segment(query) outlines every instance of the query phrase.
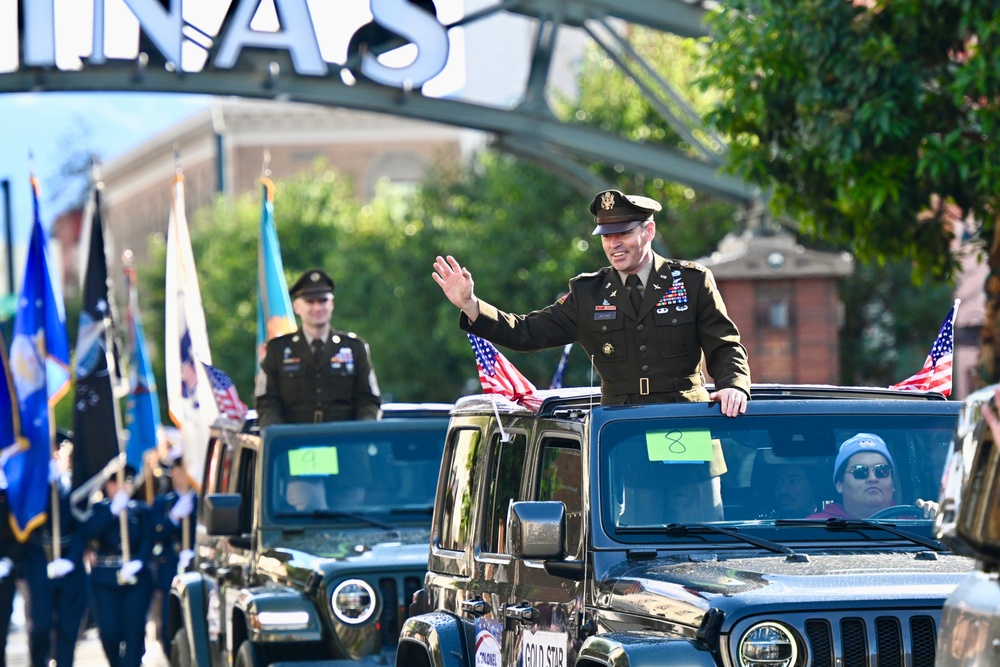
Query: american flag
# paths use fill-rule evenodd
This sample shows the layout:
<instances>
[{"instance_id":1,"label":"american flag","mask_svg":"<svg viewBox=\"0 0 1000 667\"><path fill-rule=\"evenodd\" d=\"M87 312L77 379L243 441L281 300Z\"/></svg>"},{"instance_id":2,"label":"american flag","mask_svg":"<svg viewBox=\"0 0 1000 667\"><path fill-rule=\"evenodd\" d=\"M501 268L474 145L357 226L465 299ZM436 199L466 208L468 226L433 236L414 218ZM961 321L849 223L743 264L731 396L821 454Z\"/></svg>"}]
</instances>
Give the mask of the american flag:
<instances>
[{"instance_id":1,"label":"american flag","mask_svg":"<svg viewBox=\"0 0 1000 667\"><path fill-rule=\"evenodd\" d=\"M918 373L890 387L895 389L919 391L936 391L946 396L950 395L952 389L954 337L953 325L959 304L957 300L946 318L923 366Z\"/></svg>"},{"instance_id":2,"label":"american flag","mask_svg":"<svg viewBox=\"0 0 1000 667\"><path fill-rule=\"evenodd\" d=\"M223 371L206 363L202 362L209 380L214 397L221 415L225 418L234 421L243 421L247 412L247 406L240 400L237 390L230 377Z\"/></svg>"},{"instance_id":3,"label":"american flag","mask_svg":"<svg viewBox=\"0 0 1000 667\"><path fill-rule=\"evenodd\" d=\"M467 334L475 354L480 380L485 394L499 394L512 401L524 404L524 399L534 393L537 388L524 376L515 367L492 343L472 334Z\"/></svg>"}]
</instances>

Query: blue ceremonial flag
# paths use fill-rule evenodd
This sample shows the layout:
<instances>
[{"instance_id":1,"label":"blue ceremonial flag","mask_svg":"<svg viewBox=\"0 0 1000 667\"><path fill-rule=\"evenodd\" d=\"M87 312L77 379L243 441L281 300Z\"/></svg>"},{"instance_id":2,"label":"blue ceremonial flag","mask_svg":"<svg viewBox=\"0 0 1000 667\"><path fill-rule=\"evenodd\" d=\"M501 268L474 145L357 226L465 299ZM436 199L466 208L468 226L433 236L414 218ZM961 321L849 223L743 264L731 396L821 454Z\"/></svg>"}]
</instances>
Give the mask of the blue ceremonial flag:
<instances>
[{"instance_id":1,"label":"blue ceremonial flag","mask_svg":"<svg viewBox=\"0 0 1000 667\"><path fill-rule=\"evenodd\" d=\"M26 448L27 442L20 436L19 413L14 408L16 401L16 397L7 354L6 343L0 333L0 362L2 373L0 377L0 462L4 462L4 469L7 460L16 453ZM4 471L4 481L7 473ZM6 485L5 480L2 486Z\"/></svg>"},{"instance_id":2,"label":"blue ceremonial flag","mask_svg":"<svg viewBox=\"0 0 1000 667\"><path fill-rule=\"evenodd\" d=\"M32 176L34 219L10 352L11 372L18 402L21 431L27 442L27 447L9 458L5 464L14 533L19 541L25 541L33 529L45 521L49 490L48 479L55 427L50 409L69 391L69 353L64 307L50 277L46 251L46 236L40 221L37 180Z\"/></svg>"},{"instance_id":3,"label":"blue ceremonial flag","mask_svg":"<svg viewBox=\"0 0 1000 667\"><path fill-rule=\"evenodd\" d=\"M258 292L257 363L258 367L264 353L266 342L274 337L294 332L297 328L296 320L292 306L285 277L273 212L273 200L274 184L267 178L262 178L262 207L260 225L258 257Z\"/></svg>"},{"instance_id":4,"label":"blue ceremonial flag","mask_svg":"<svg viewBox=\"0 0 1000 667\"><path fill-rule=\"evenodd\" d=\"M95 187L86 218L87 257L84 274L83 295L75 355L75 397L73 415L74 447L73 452L73 489L86 485L103 483L103 478L95 480L110 462L118 458L121 446L118 431L118 408L114 388L121 382L110 295L99 188Z\"/></svg>"},{"instance_id":5,"label":"blue ceremonial flag","mask_svg":"<svg viewBox=\"0 0 1000 667\"><path fill-rule=\"evenodd\" d=\"M135 270L131 267L126 267L126 285L129 298L126 314L130 348L129 367L129 391L127 402L126 422L129 430L129 437L127 449L127 461L139 474L143 465L143 454L150 449L156 449L160 439L161 417L153 369L147 349L138 301Z\"/></svg>"}]
</instances>

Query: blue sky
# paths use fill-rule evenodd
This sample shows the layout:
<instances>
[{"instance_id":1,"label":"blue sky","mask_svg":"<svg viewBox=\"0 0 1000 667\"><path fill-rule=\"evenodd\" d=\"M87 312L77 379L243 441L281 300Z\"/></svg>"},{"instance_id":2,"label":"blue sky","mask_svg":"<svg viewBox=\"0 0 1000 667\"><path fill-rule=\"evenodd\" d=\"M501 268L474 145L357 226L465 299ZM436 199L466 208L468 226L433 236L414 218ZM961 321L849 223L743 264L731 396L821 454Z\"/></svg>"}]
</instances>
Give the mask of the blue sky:
<instances>
[{"instance_id":1,"label":"blue sky","mask_svg":"<svg viewBox=\"0 0 1000 667\"><path fill-rule=\"evenodd\" d=\"M57 175L65 161L68 151L94 151L106 162L207 106L209 98L192 95L136 93L46 93L0 94L0 116L3 120L3 128L0 132L0 179L9 179L15 245L27 242L31 223L31 199L29 181L32 164L41 189L40 209L43 223L47 230L53 218L65 207L65 200L57 190Z\"/></svg>"}]
</instances>

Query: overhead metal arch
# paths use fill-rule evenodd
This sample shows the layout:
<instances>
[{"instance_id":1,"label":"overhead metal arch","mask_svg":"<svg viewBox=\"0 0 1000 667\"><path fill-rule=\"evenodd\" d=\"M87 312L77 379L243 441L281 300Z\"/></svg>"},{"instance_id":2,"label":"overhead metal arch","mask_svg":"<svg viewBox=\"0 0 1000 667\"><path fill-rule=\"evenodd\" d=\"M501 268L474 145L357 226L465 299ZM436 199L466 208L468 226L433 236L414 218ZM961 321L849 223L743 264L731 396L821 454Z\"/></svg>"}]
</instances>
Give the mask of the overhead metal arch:
<instances>
[{"instance_id":1,"label":"overhead metal arch","mask_svg":"<svg viewBox=\"0 0 1000 667\"><path fill-rule=\"evenodd\" d=\"M535 36L523 89L512 106L490 106L458 96L446 98L425 96L421 90L380 84L361 74L364 54L390 50L407 41L373 22L367 26L369 36L381 31L383 43L353 44L358 50L342 64L331 63L326 75L304 75L297 72L302 60L283 48L243 48L232 67L216 67L220 48L247 1L233 0L216 34L201 33L198 42L207 53L206 65L197 72L182 71L158 51L157 42L143 31L140 44L143 51L135 61L93 57L79 71L33 64L22 29L21 62L14 72L0 74L0 92L41 91L156 91L282 99L392 114L481 130L493 135L497 147L542 164L588 194L605 185L587 165L597 163L655 176L745 204L759 197L757 189L721 171L723 144L698 127L698 117L686 104L682 93L657 76L614 27L625 21L684 36L704 36L704 7L699 0L501 0L470 10L474 0L466 0L466 15L443 29L468 28L503 15L532 23ZM689 154L658 144L636 142L582 123L559 120L546 102L557 37L566 28L581 29L634 79L655 82L641 86L654 108L693 149ZM305 0L277 0L278 14L299 3L303 8ZM130 4L148 7L159 0L129 0ZM467 44L468 60L476 58L476 44ZM430 0L408 0L414 6L431 5ZM157 27L159 42L164 43L163 21ZM402 3L406 0L370 0L375 3Z\"/></svg>"}]
</instances>

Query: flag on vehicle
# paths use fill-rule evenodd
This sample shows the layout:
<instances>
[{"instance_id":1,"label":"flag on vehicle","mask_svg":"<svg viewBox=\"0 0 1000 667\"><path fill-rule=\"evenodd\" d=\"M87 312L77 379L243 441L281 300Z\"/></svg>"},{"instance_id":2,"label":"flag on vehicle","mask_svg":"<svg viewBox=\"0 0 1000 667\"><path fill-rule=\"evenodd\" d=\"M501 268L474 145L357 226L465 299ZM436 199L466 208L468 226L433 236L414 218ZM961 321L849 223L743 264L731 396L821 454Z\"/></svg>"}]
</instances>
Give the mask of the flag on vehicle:
<instances>
[{"instance_id":1,"label":"flag on vehicle","mask_svg":"<svg viewBox=\"0 0 1000 667\"><path fill-rule=\"evenodd\" d=\"M267 341L277 336L293 332L298 328L287 286L273 212L274 186L270 178L261 178L262 188L262 207L260 225L258 253L258 285L257 368L262 359Z\"/></svg>"},{"instance_id":2,"label":"flag on vehicle","mask_svg":"<svg viewBox=\"0 0 1000 667\"><path fill-rule=\"evenodd\" d=\"M557 367L550 385L550 389L558 389L562 388L569 355L574 344L569 343L564 346L563 352L559 361Z\"/></svg>"},{"instance_id":3,"label":"flag on vehicle","mask_svg":"<svg viewBox=\"0 0 1000 667\"><path fill-rule=\"evenodd\" d=\"M69 390L69 352L64 309L61 296L50 277L46 248L46 235L41 225L38 198L38 181L31 176L34 218L10 352L10 369L18 404L21 433L26 440L26 447L10 456L4 466L13 532L19 541L25 541L33 529L45 521L49 494L49 464L52 455L55 430L52 409Z\"/></svg>"},{"instance_id":4,"label":"flag on vehicle","mask_svg":"<svg viewBox=\"0 0 1000 667\"><path fill-rule=\"evenodd\" d=\"M960 302L957 298L953 307L946 318L932 346L929 354L919 372L899 383L889 386L894 389L921 391L934 391L939 392L946 396L950 395L952 390L954 338L954 322Z\"/></svg>"},{"instance_id":5,"label":"flag on vehicle","mask_svg":"<svg viewBox=\"0 0 1000 667\"><path fill-rule=\"evenodd\" d=\"M484 393L500 395L510 400L527 406L525 399L531 397L536 390L535 386L490 342L472 334L467 334L475 354L479 377Z\"/></svg>"},{"instance_id":6,"label":"flag on vehicle","mask_svg":"<svg viewBox=\"0 0 1000 667\"><path fill-rule=\"evenodd\" d=\"M75 355L75 397L73 415L74 446L73 453L73 489L80 488L102 473L108 463L118 458L121 448L118 430L120 425L115 386L120 384L121 377L118 366L118 350L115 342L113 312L110 295L102 218L100 190L95 187L84 218L84 238L87 245L84 272L82 310L80 314Z\"/></svg>"},{"instance_id":7,"label":"flag on vehicle","mask_svg":"<svg viewBox=\"0 0 1000 667\"><path fill-rule=\"evenodd\" d=\"M129 433L127 452L127 462L140 472L146 450L157 448L160 442L161 417L155 378L147 349L138 298L137 275L134 267L126 266L125 271L125 283L128 296L126 315L129 343L129 390L126 407L126 422Z\"/></svg>"},{"instance_id":8,"label":"flag on vehicle","mask_svg":"<svg viewBox=\"0 0 1000 667\"><path fill-rule=\"evenodd\" d=\"M218 411L207 379L196 360L212 363L199 284L186 220L183 173L177 173L171 183L171 205L168 223L166 262L165 325L165 369L169 416L181 432L183 443L183 459L189 475L199 486L202 479L205 452L209 438L209 428L218 416Z\"/></svg>"},{"instance_id":9,"label":"flag on vehicle","mask_svg":"<svg viewBox=\"0 0 1000 667\"><path fill-rule=\"evenodd\" d=\"M242 422L247 414L247 406L240 399L236 388L230 377L223 371L208 364L203 363L218 408L221 416L231 421Z\"/></svg>"}]
</instances>

